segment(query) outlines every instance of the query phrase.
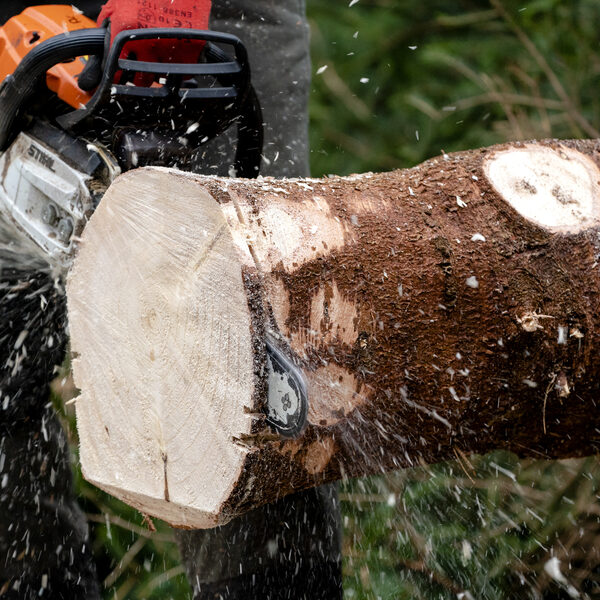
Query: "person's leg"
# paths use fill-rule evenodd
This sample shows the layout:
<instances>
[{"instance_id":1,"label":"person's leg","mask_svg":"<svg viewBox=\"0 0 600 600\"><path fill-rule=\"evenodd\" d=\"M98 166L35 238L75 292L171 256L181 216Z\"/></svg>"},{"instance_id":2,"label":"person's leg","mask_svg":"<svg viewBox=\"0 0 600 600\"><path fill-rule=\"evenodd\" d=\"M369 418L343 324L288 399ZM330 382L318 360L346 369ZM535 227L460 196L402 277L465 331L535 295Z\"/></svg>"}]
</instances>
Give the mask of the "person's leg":
<instances>
[{"instance_id":1,"label":"person's leg","mask_svg":"<svg viewBox=\"0 0 600 600\"><path fill-rule=\"evenodd\" d=\"M64 296L56 291L51 276L34 270L13 268L7 264L20 264L19 255L8 258L0 251L0 594L2 598L19 599L40 597L89 600L100 598L88 535L87 523L73 495L68 442L51 405L49 384L54 375L54 367L62 361L65 349L64 316Z\"/></svg>"},{"instance_id":2,"label":"person's leg","mask_svg":"<svg viewBox=\"0 0 600 600\"><path fill-rule=\"evenodd\" d=\"M305 14L304 0L213 0L210 26L212 30L231 33L239 37L248 50L252 81L262 107L265 136L261 174L279 177L296 177L309 176L308 119L308 98L310 89L311 67L309 49L309 29ZM207 144L200 169L205 173L227 176L233 161L232 141L234 137L232 132L229 138L222 136Z\"/></svg>"},{"instance_id":3,"label":"person's leg","mask_svg":"<svg viewBox=\"0 0 600 600\"><path fill-rule=\"evenodd\" d=\"M66 347L64 294L56 291L53 279L40 264L30 262L26 245L19 248L19 233L1 227L0 237L0 596L7 599L50 598L93 600L100 598L86 520L73 495L69 443L50 402L50 383L54 376L54 367L62 362ZM0 24L30 6L53 3L4 0L0 6ZM99 11L102 1L84 0L80 5L91 18Z\"/></svg>"},{"instance_id":4,"label":"person's leg","mask_svg":"<svg viewBox=\"0 0 600 600\"><path fill-rule=\"evenodd\" d=\"M342 597L341 578L341 527L336 486L325 486L282 499L274 504L257 509L223 527L207 531L177 532L179 546L197 600L219 599L268 600L335 600ZM308 98L310 83L309 33L302 0L213 0L211 29L233 33L243 41L249 52L253 83L261 102L265 124L265 143L261 174L283 177L308 176ZM211 146L205 158L206 172L226 174L233 161L231 148L221 140Z\"/></svg>"},{"instance_id":5,"label":"person's leg","mask_svg":"<svg viewBox=\"0 0 600 600\"><path fill-rule=\"evenodd\" d=\"M341 548L339 512L336 487L324 486L288 497L273 504L255 510L222 527L213 530L177 532L177 536L183 560L193 587L196 600L220 599L261 600L334 600L341 597Z\"/></svg>"}]
</instances>

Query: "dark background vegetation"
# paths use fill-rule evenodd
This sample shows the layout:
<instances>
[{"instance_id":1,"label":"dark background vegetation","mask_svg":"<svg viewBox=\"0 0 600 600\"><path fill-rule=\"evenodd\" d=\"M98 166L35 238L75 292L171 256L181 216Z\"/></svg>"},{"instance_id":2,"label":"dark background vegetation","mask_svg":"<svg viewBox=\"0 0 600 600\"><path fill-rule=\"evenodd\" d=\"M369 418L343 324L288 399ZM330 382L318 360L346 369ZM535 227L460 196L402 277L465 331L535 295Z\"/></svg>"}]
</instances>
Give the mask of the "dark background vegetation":
<instances>
[{"instance_id":1,"label":"dark background vegetation","mask_svg":"<svg viewBox=\"0 0 600 600\"><path fill-rule=\"evenodd\" d=\"M555 137L600 137L599 31L600 7L598 0L360 0L349 7L349 0L308 0L314 60L311 111L312 170L316 176L408 167L441 153L490 145L507 140ZM521 460L505 452L481 457L458 455L455 462L343 483L344 566L347 599L410 599L600 598L600 502L600 462L595 458L557 462ZM94 548L107 599L181 599L191 597L170 529L155 521L156 531L139 514L77 478L80 497L94 533ZM69 394L67 378L57 384L56 401L68 424L76 453L76 433L72 417L65 412L61 397ZM541 410L530 419L542 419Z\"/></svg>"}]
</instances>

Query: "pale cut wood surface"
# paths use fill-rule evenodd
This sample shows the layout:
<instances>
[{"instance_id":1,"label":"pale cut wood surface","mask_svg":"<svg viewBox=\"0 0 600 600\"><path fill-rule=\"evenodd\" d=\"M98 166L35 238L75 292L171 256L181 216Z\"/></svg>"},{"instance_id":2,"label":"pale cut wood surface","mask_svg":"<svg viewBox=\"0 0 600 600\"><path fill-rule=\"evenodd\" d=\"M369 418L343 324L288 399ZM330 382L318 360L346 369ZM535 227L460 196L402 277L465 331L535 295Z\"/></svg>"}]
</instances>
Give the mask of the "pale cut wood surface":
<instances>
[{"instance_id":1,"label":"pale cut wood surface","mask_svg":"<svg viewBox=\"0 0 600 600\"><path fill-rule=\"evenodd\" d=\"M98 209L70 276L68 299L76 384L84 391L76 404L83 472L90 481L150 514L157 514L179 526L212 526L219 522L219 508L231 491L233 473L240 472L247 450L230 442L232 436L250 433L251 419L243 410L251 407L254 387L249 312L239 267L231 236L218 204L205 192L181 177L149 172L120 178Z\"/></svg>"}]
</instances>

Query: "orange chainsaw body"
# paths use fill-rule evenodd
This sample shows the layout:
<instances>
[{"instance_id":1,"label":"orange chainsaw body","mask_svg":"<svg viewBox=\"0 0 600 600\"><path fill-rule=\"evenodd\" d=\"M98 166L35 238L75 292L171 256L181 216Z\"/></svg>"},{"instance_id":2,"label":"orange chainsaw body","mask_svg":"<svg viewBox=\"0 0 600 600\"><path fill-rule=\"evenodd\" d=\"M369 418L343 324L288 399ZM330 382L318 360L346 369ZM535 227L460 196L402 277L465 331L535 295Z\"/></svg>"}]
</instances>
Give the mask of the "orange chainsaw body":
<instances>
[{"instance_id":1,"label":"orange chainsaw body","mask_svg":"<svg viewBox=\"0 0 600 600\"><path fill-rule=\"evenodd\" d=\"M74 31L97 27L96 23L79 12L71 5L46 5L27 8L20 14L7 21L0 29L0 82L13 73L23 58L38 44L54 36ZM79 88L77 80L86 63L86 57L80 57L69 62L57 64L47 72L47 86L64 102L76 109L82 108L92 96Z\"/></svg>"}]
</instances>

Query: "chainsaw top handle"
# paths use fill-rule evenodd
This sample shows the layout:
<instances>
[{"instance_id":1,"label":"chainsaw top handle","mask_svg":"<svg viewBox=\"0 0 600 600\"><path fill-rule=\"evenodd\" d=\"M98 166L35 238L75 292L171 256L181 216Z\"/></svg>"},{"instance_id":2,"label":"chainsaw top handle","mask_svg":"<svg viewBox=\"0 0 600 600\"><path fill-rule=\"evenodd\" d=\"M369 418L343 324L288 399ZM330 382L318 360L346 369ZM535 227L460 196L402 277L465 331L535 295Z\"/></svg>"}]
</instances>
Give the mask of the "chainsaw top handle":
<instances>
[{"instance_id":1,"label":"chainsaw top handle","mask_svg":"<svg viewBox=\"0 0 600 600\"><path fill-rule=\"evenodd\" d=\"M177 95L181 101L212 99L227 99L240 102L244 101L250 86L250 72L246 49L238 38L232 35L216 32L174 28L154 28L148 29L124 30L115 37L106 61L101 81L93 97L84 108L71 114L69 121L74 124L85 118L85 113L92 113L98 105L104 103L112 97L116 99L132 96L149 99L164 98ZM153 39L170 39L203 41L226 44L235 50L235 60L231 61L226 53L211 54L218 61L207 63L184 63L150 62L121 58L126 43ZM119 70L132 75L139 74L164 75L166 80L162 87L115 84L115 76ZM181 88L186 78L210 76L217 78L227 77L232 80L233 85L218 87Z\"/></svg>"},{"instance_id":2,"label":"chainsaw top handle","mask_svg":"<svg viewBox=\"0 0 600 600\"><path fill-rule=\"evenodd\" d=\"M239 39L232 35L209 31L159 28L152 29L124 30L117 35L105 59L102 78L96 91L85 107L58 117L57 121L64 129L72 129L115 101L125 102L129 100L183 106L186 114L202 113L203 104L220 107L222 127L213 131L213 138L233 123L238 123L238 139L235 168L239 177L257 177L260 165L262 148L262 116L257 98L251 85L247 52ZM37 97L38 90L45 84L46 72L55 65L83 55L104 55L108 31L104 28L84 29L55 36L35 46L23 59L12 75L6 78L0 89L0 151L4 151L16 136L18 119ZM139 61L121 57L124 46L129 42L150 39L181 39L207 42L204 54L207 63L163 63ZM136 74L150 74L154 77L163 76L160 86L140 86L115 83L115 76L121 71L130 82ZM217 43L233 49L233 58L218 47Z\"/></svg>"}]
</instances>

